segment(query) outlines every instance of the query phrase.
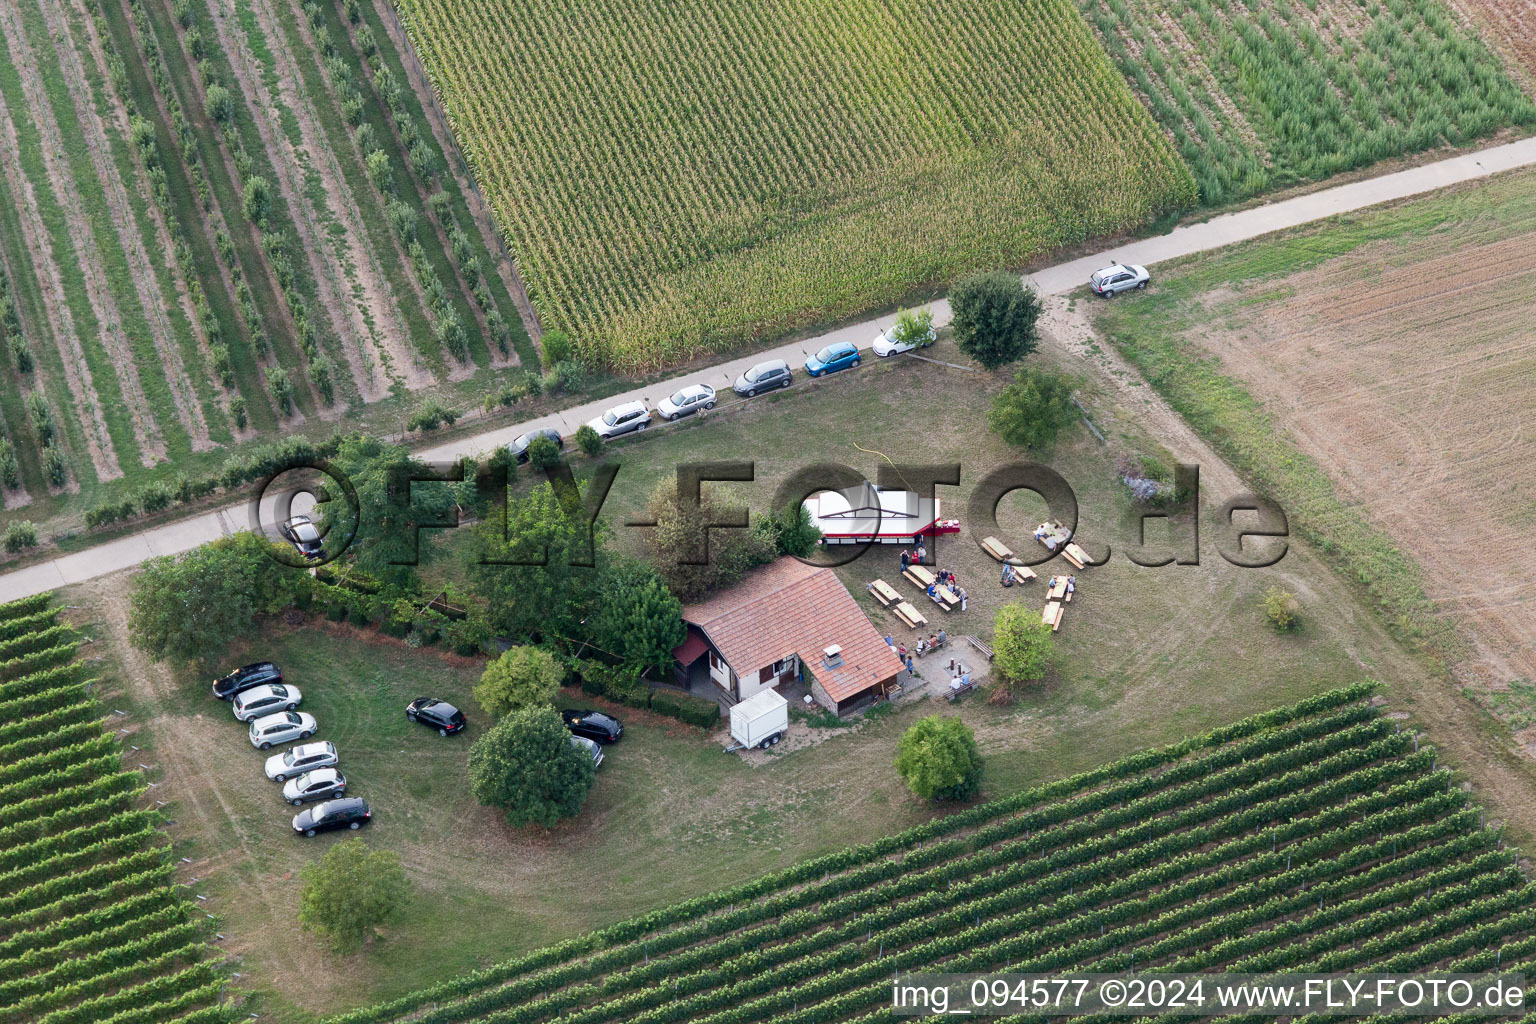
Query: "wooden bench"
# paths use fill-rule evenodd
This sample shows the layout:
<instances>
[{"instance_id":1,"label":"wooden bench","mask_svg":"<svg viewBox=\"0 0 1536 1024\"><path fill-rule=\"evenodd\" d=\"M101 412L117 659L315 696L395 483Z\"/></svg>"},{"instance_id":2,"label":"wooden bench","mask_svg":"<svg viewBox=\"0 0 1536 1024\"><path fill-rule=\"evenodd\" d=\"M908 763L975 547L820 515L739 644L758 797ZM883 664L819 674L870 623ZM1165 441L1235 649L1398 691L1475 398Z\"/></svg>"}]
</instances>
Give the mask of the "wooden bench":
<instances>
[{"instance_id":1,"label":"wooden bench","mask_svg":"<svg viewBox=\"0 0 1536 1024\"><path fill-rule=\"evenodd\" d=\"M901 595L892 587L882 579L876 579L867 585L867 588L882 605L888 608L902 601Z\"/></svg>"},{"instance_id":2,"label":"wooden bench","mask_svg":"<svg viewBox=\"0 0 1536 1024\"><path fill-rule=\"evenodd\" d=\"M984 551L996 560L1005 563L1015 559L1015 554L996 537L988 537L983 539L981 543Z\"/></svg>"},{"instance_id":3,"label":"wooden bench","mask_svg":"<svg viewBox=\"0 0 1536 1024\"><path fill-rule=\"evenodd\" d=\"M978 684L977 680L973 678L970 683L964 684L952 684L948 687L945 695L948 702L952 703L962 695L976 688Z\"/></svg>"},{"instance_id":4,"label":"wooden bench","mask_svg":"<svg viewBox=\"0 0 1536 1024\"><path fill-rule=\"evenodd\" d=\"M944 612L952 612L959 604L959 597L946 586L938 586L932 599Z\"/></svg>"},{"instance_id":5,"label":"wooden bench","mask_svg":"<svg viewBox=\"0 0 1536 1024\"><path fill-rule=\"evenodd\" d=\"M979 639L979 637L971 635L963 638L975 649L985 657L990 662L994 656L994 652L992 647Z\"/></svg>"},{"instance_id":6,"label":"wooden bench","mask_svg":"<svg viewBox=\"0 0 1536 1024\"><path fill-rule=\"evenodd\" d=\"M937 576L925 566L917 565L912 565L903 571L903 575L908 581L913 583L926 592L927 587L937 582Z\"/></svg>"},{"instance_id":7,"label":"wooden bench","mask_svg":"<svg viewBox=\"0 0 1536 1024\"><path fill-rule=\"evenodd\" d=\"M903 601L892 608L895 615L910 628L917 628L927 625L927 620L909 602Z\"/></svg>"},{"instance_id":8,"label":"wooden bench","mask_svg":"<svg viewBox=\"0 0 1536 1024\"><path fill-rule=\"evenodd\" d=\"M914 648L914 652L919 659L947 647L953 638L946 635L943 640L933 645L920 650Z\"/></svg>"},{"instance_id":9,"label":"wooden bench","mask_svg":"<svg viewBox=\"0 0 1536 1024\"><path fill-rule=\"evenodd\" d=\"M1063 551L1063 556L1077 568L1082 569L1089 565L1095 564L1091 558L1079 545L1074 542L1066 545Z\"/></svg>"},{"instance_id":10,"label":"wooden bench","mask_svg":"<svg viewBox=\"0 0 1536 1024\"><path fill-rule=\"evenodd\" d=\"M1051 601L1046 604L1042 614L1042 623L1050 625L1053 631L1059 630L1063 615L1064 607L1062 603L1057 601Z\"/></svg>"}]
</instances>

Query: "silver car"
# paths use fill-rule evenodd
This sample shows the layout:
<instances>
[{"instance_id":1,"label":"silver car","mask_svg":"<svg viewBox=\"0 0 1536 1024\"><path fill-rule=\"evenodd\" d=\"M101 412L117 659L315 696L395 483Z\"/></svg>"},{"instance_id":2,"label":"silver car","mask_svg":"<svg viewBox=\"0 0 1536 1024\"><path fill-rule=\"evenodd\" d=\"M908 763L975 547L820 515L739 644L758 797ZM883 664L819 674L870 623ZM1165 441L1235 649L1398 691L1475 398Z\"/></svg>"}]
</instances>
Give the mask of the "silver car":
<instances>
[{"instance_id":1,"label":"silver car","mask_svg":"<svg viewBox=\"0 0 1536 1024\"><path fill-rule=\"evenodd\" d=\"M287 781L283 789L284 800L297 807L311 800L329 799L344 795L348 781L339 770L333 767L313 769Z\"/></svg>"},{"instance_id":2,"label":"silver car","mask_svg":"<svg viewBox=\"0 0 1536 1024\"><path fill-rule=\"evenodd\" d=\"M1147 270L1144 266L1115 264L1095 272L1090 278L1090 288L1096 294L1110 298L1123 291L1146 288L1150 278Z\"/></svg>"},{"instance_id":3,"label":"silver car","mask_svg":"<svg viewBox=\"0 0 1536 1024\"><path fill-rule=\"evenodd\" d=\"M657 413L664 420L675 420L702 410L713 409L716 403L716 392L711 386L702 384L694 384L681 389L658 404Z\"/></svg>"},{"instance_id":4,"label":"silver car","mask_svg":"<svg viewBox=\"0 0 1536 1024\"><path fill-rule=\"evenodd\" d=\"M594 768L600 767L605 757L602 745L596 741L587 737L572 734L569 738L572 744L592 757L594 764Z\"/></svg>"},{"instance_id":5,"label":"silver car","mask_svg":"<svg viewBox=\"0 0 1536 1024\"><path fill-rule=\"evenodd\" d=\"M316 732L317 724L313 716L302 712L285 711L255 719L250 724L249 737L253 746L263 750L268 749L274 745L307 738Z\"/></svg>"},{"instance_id":6,"label":"silver car","mask_svg":"<svg viewBox=\"0 0 1536 1024\"><path fill-rule=\"evenodd\" d=\"M265 773L270 780L281 782L317 768L334 767L340 762L335 745L328 740L294 747L268 758L264 767Z\"/></svg>"},{"instance_id":7,"label":"silver car","mask_svg":"<svg viewBox=\"0 0 1536 1024\"><path fill-rule=\"evenodd\" d=\"M237 720L246 722L282 711L293 711L302 700L302 692L296 687L279 682L255 687L238 694L232 702L233 713Z\"/></svg>"},{"instance_id":8,"label":"silver car","mask_svg":"<svg viewBox=\"0 0 1536 1024\"><path fill-rule=\"evenodd\" d=\"M650 413L643 401L635 401L616 406L588 423L603 439L610 439L634 431L642 431L648 428L650 420Z\"/></svg>"}]
</instances>

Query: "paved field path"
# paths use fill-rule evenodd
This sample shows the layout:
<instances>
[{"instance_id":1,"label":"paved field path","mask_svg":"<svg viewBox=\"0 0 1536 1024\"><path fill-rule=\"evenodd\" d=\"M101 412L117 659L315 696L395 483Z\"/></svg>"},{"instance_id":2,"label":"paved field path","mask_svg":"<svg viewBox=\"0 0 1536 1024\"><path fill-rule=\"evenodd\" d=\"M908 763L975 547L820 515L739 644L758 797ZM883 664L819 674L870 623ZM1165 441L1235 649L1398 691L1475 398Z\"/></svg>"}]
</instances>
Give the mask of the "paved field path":
<instances>
[{"instance_id":1,"label":"paved field path","mask_svg":"<svg viewBox=\"0 0 1536 1024\"><path fill-rule=\"evenodd\" d=\"M1536 163L1536 141L1534 137L1394 173L1329 188L1180 227L1167 234L1119 245L1103 252L1039 270L1026 278L1044 294L1062 294L1084 284L1092 271L1109 262L1153 264L1259 237L1282 230ZM135 565L153 556L181 553L250 525L248 502L134 533L130 535L0 576L0 602L91 579ZM748 367L766 359L782 358L794 365L827 343L847 340L866 349L877 332L891 326L893 314L739 358L524 422L462 437L417 453L428 461L449 461L504 445L530 429L553 426L568 438L580 424L621 402L644 398L651 406L686 383L703 382L725 389ZM949 302L940 299L931 304L940 327L950 319Z\"/></svg>"}]
</instances>

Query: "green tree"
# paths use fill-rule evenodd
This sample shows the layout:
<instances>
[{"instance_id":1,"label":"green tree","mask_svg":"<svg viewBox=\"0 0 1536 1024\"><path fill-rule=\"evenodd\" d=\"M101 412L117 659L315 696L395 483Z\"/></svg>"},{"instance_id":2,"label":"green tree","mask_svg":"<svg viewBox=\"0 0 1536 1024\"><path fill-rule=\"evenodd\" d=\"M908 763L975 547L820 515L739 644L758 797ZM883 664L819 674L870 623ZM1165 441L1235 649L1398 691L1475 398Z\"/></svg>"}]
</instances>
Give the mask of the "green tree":
<instances>
[{"instance_id":1,"label":"green tree","mask_svg":"<svg viewBox=\"0 0 1536 1024\"><path fill-rule=\"evenodd\" d=\"M514 646L488 665L473 690L474 697L484 710L494 718L501 718L519 708L547 706L554 702L564 675L562 667L550 653L542 648L527 646Z\"/></svg>"},{"instance_id":2,"label":"green tree","mask_svg":"<svg viewBox=\"0 0 1536 1024\"><path fill-rule=\"evenodd\" d=\"M573 744L558 712L549 707L530 707L517 710L501 719L472 745L467 762L472 792L481 804L502 808L509 824L516 826L535 824L547 828L578 813L595 779L595 767L587 751Z\"/></svg>"},{"instance_id":3,"label":"green tree","mask_svg":"<svg viewBox=\"0 0 1536 1024\"><path fill-rule=\"evenodd\" d=\"M346 555L358 569L383 582L398 586L410 581L419 558L417 527L452 525L456 498L451 483L432 482L430 468L412 456L407 448L366 435L352 434L342 439L333 460L355 487L362 516ZM319 506L332 534L344 537L354 526L353 509L337 494Z\"/></svg>"},{"instance_id":4,"label":"green tree","mask_svg":"<svg viewBox=\"0 0 1536 1024\"><path fill-rule=\"evenodd\" d=\"M326 939L338 952L351 952L377 936L376 928L398 918L409 894L409 884L397 855L390 851L370 851L362 838L349 838L336 843L319 859L303 868L299 921L302 927Z\"/></svg>"},{"instance_id":5,"label":"green tree","mask_svg":"<svg viewBox=\"0 0 1536 1024\"><path fill-rule=\"evenodd\" d=\"M932 343L934 314L931 308L925 307L919 310L902 309L898 312L890 334L891 339L897 343L921 346Z\"/></svg>"},{"instance_id":6,"label":"green tree","mask_svg":"<svg viewBox=\"0 0 1536 1024\"><path fill-rule=\"evenodd\" d=\"M1022 358L1034 350L1038 343L1036 326L1042 307L1037 295L1024 287L1018 275L1001 271L989 271L970 275L956 284L949 296L953 313L951 325L960 349L990 371Z\"/></svg>"},{"instance_id":7,"label":"green tree","mask_svg":"<svg viewBox=\"0 0 1536 1024\"><path fill-rule=\"evenodd\" d=\"M663 673L672 663L672 650L684 641L687 632L682 620L682 605L649 564L626 560L609 572L602 588L609 595L589 620L594 646L619 657L635 675L649 668Z\"/></svg>"},{"instance_id":8,"label":"green tree","mask_svg":"<svg viewBox=\"0 0 1536 1024\"><path fill-rule=\"evenodd\" d=\"M270 393L283 415L291 415L293 411L293 402L294 388L291 380L285 369L280 366L273 366L266 369L266 377Z\"/></svg>"},{"instance_id":9,"label":"green tree","mask_svg":"<svg viewBox=\"0 0 1536 1024\"><path fill-rule=\"evenodd\" d=\"M557 465L560 460L560 449L553 439L542 435L533 439L529 445L527 452L530 465L537 470L545 470Z\"/></svg>"},{"instance_id":10,"label":"green tree","mask_svg":"<svg viewBox=\"0 0 1536 1024\"><path fill-rule=\"evenodd\" d=\"M548 369L571 358L572 354L572 344L567 334L561 330L556 329L545 332L540 339L540 345L542 350L541 357L544 367Z\"/></svg>"},{"instance_id":11,"label":"green tree","mask_svg":"<svg viewBox=\"0 0 1536 1024\"><path fill-rule=\"evenodd\" d=\"M1078 418L1079 413L1072 401L1072 395L1079 382L1074 376L1049 371L1025 368L1019 371L1012 382L995 397L988 419L990 428L1008 443L1033 451L1042 451L1052 444L1061 430Z\"/></svg>"},{"instance_id":12,"label":"green tree","mask_svg":"<svg viewBox=\"0 0 1536 1024\"><path fill-rule=\"evenodd\" d=\"M272 200L270 184L262 175L252 175L245 180L242 201L242 211L247 220L259 226L264 224L270 212Z\"/></svg>"},{"instance_id":13,"label":"green tree","mask_svg":"<svg viewBox=\"0 0 1536 1024\"><path fill-rule=\"evenodd\" d=\"M205 96L205 108L208 115L213 120L222 124L226 124L232 119L234 112L233 98L228 89L220 83L215 82L208 87Z\"/></svg>"},{"instance_id":14,"label":"green tree","mask_svg":"<svg viewBox=\"0 0 1536 1024\"><path fill-rule=\"evenodd\" d=\"M777 541L770 531L734 529L709 529L706 564L696 564L698 540L704 533L707 523L727 521L732 502L717 492L703 494L697 504L679 501L674 479L660 480L647 503L647 509L656 526L645 531L642 547L647 557L669 589L684 603L695 601L711 591L739 581L748 571L777 557Z\"/></svg>"},{"instance_id":15,"label":"green tree","mask_svg":"<svg viewBox=\"0 0 1536 1024\"><path fill-rule=\"evenodd\" d=\"M575 440L578 447L587 457L594 457L601 452L604 446L604 440L590 424L584 424L576 431Z\"/></svg>"},{"instance_id":16,"label":"green tree","mask_svg":"<svg viewBox=\"0 0 1536 1024\"><path fill-rule=\"evenodd\" d=\"M1041 679L1052 664L1055 656L1054 638L1051 628L1029 609L1019 604L1007 604L1000 608L995 619L993 643L994 655L993 665L1004 685L1012 691L1015 687Z\"/></svg>"},{"instance_id":17,"label":"green tree","mask_svg":"<svg viewBox=\"0 0 1536 1024\"><path fill-rule=\"evenodd\" d=\"M930 800L963 800L974 796L980 789L983 764L971 729L958 718L933 715L921 719L908 729L899 742L895 765L904 782L919 797Z\"/></svg>"},{"instance_id":18,"label":"green tree","mask_svg":"<svg viewBox=\"0 0 1536 1024\"><path fill-rule=\"evenodd\" d=\"M221 654L229 642L249 633L256 615L284 608L308 585L309 577L301 571L279 563L272 556L274 544L250 532L241 532L202 546L180 556L154 558L144 563L136 579L130 600L129 629L132 644L155 659L197 665Z\"/></svg>"}]
</instances>

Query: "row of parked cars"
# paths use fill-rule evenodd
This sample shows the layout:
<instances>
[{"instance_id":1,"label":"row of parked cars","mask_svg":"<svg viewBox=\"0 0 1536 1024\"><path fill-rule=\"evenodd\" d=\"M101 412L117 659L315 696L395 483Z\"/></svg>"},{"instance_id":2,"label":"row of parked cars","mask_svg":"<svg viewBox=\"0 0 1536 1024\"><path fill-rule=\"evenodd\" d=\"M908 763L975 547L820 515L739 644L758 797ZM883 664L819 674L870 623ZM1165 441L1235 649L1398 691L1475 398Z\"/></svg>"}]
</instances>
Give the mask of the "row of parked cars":
<instances>
[{"instance_id":1,"label":"row of parked cars","mask_svg":"<svg viewBox=\"0 0 1536 1024\"><path fill-rule=\"evenodd\" d=\"M267 779L283 784L282 795L287 803L299 807L313 803L292 818L294 832L308 837L337 828L358 829L371 821L371 807L361 798L345 797L348 783L339 766L339 752L331 741L304 743L319 729L315 717L298 709L304 697L300 688L284 681L280 667L269 661L243 666L213 681L213 696L230 703L235 719L248 725L249 742L261 752L287 742L298 744L268 757L263 767ZM565 709L561 714L573 744L589 753L598 767L604 760L602 745L618 741L624 726L614 718L592 710ZM448 702L432 697L417 697L404 708L407 720L435 730L444 738L463 731L468 724L463 712Z\"/></svg>"}]
</instances>

